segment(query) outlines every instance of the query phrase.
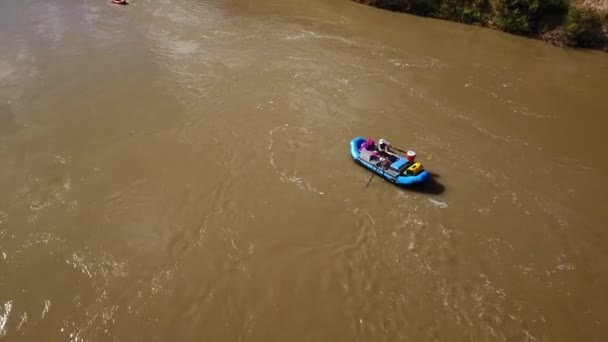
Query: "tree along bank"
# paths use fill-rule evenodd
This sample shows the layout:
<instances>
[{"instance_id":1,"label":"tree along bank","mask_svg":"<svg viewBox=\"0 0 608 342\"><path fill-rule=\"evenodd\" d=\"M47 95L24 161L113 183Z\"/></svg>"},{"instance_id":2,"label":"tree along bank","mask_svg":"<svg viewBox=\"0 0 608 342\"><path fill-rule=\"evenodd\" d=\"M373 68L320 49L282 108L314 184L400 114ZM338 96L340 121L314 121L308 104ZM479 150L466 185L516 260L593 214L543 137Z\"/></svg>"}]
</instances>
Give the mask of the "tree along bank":
<instances>
[{"instance_id":1,"label":"tree along bank","mask_svg":"<svg viewBox=\"0 0 608 342\"><path fill-rule=\"evenodd\" d=\"M358 2L386 9L459 22L489 27L515 34L541 39L558 46L580 47L608 51L608 0L353 0Z\"/></svg>"}]
</instances>

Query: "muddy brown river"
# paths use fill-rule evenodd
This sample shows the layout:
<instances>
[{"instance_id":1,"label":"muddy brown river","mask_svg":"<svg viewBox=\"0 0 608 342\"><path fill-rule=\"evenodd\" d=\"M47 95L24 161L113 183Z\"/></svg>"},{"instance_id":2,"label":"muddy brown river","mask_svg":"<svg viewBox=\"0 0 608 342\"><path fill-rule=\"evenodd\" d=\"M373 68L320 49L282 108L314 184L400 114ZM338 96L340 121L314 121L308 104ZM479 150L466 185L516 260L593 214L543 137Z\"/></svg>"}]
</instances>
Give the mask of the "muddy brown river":
<instances>
[{"instance_id":1,"label":"muddy brown river","mask_svg":"<svg viewBox=\"0 0 608 342\"><path fill-rule=\"evenodd\" d=\"M117 6L103 0L3 0L0 4L0 341L603 341L608 337L608 155L605 142L608 125L608 54L564 49L490 30L388 12L342 0L133 0L130 6ZM348 141L357 136L388 139L396 148L416 150L418 160L436 176L426 186L404 191L376 177L365 187L371 174L350 159Z\"/></svg>"}]
</instances>

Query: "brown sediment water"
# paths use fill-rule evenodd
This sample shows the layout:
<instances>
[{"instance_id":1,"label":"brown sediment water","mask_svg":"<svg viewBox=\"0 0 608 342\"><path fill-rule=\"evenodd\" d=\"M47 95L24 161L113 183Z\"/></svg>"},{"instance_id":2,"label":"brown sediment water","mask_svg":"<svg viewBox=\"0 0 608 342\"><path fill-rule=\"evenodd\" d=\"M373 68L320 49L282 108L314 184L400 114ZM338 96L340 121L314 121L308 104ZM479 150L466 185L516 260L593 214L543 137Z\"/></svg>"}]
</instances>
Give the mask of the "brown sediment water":
<instances>
[{"instance_id":1,"label":"brown sediment water","mask_svg":"<svg viewBox=\"0 0 608 342\"><path fill-rule=\"evenodd\" d=\"M192 0L132 1L129 6L116 6L105 0L26 1L2 1L0 12L0 339L23 341L604 341L608 330L606 199L608 164L604 136L608 123L608 59L605 53L559 49L543 43L490 30L382 11L348 1L294 0ZM403 191L377 178L365 189L370 173L350 160L348 142L356 136L385 138L398 148L416 150L418 161L437 176L427 187Z\"/></svg>"}]
</instances>

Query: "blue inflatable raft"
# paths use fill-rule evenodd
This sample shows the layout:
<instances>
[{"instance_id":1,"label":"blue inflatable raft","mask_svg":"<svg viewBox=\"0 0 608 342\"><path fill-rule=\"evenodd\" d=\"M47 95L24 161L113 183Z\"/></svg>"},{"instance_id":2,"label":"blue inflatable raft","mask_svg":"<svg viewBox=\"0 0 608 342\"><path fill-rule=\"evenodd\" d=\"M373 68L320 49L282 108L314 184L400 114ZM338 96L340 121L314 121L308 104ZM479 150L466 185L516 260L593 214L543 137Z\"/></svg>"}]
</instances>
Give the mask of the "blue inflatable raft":
<instances>
[{"instance_id":1,"label":"blue inflatable raft","mask_svg":"<svg viewBox=\"0 0 608 342\"><path fill-rule=\"evenodd\" d=\"M397 185L402 186L414 185L426 181L431 175L424 169L420 163L408 161L405 157L398 156L391 161L390 165L383 166L379 159L373 157L373 152L364 149L360 151L360 147L367 139L357 137L350 141L350 150L351 156L356 163L365 167L376 174Z\"/></svg>"}]
</instances>

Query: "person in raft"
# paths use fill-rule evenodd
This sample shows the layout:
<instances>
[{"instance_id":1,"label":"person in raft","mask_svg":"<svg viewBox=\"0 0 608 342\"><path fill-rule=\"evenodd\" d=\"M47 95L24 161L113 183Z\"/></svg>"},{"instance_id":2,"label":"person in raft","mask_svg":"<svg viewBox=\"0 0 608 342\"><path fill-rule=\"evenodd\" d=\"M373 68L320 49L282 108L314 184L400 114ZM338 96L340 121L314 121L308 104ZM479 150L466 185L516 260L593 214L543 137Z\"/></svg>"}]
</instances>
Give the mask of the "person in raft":
<instances>
[{"instance_id":1,"label":"person in raft","mask_svg":"<svg viewBox=\"0 0 608 342\"><path fill-rule=\"evenodd\" d=\"M384 156L390 159L399 158L399 156L390 150L391 146L390 142L384 139L380 139L378 143L378 150L382 156Z\"/></svg>"},{"instance_id":2,"label":"person in raft","mask_svg":"<svg viewBox=\"0 0 608 342\"><path fill-rule=\"evenodd\" d=\"M361 144L360 150L367 150L372 152L370 159L370 161L377 160L380 162L380 166L385 168L399 157L390 151L390 143L384 139L380 139L378 144L372 139L368 139Z\"/></svg>"},{"instance_id":3,"label":"person in raft","mask_svg":"<svg viewBox=\"0 0 608 342\"><path fill-rule=\"evenodd\" d=\"M126 5L128 4L126 0L112 0L113 3L122 5Z\"/></svg>"},{"instance_id":4,"label":"person in raft","mask_svg":"<svg viewBox=\"0 0 608 342\"><path fill-rule=\"evenodd\" d=\"M361 144L360 149L361 150L375 151L376 147L375 141L372 139L368 139Z\"/></svg>"}]
</instances>

